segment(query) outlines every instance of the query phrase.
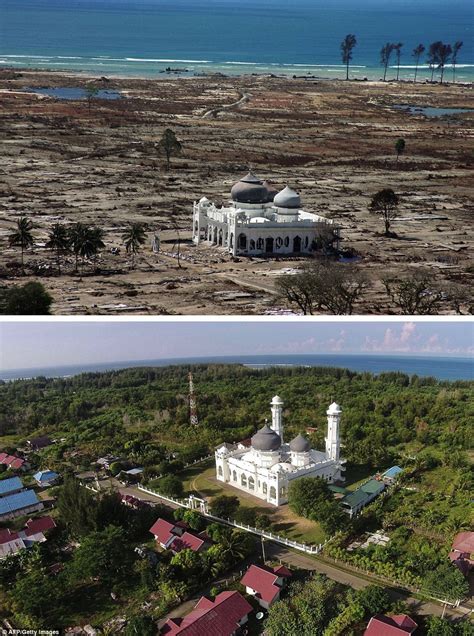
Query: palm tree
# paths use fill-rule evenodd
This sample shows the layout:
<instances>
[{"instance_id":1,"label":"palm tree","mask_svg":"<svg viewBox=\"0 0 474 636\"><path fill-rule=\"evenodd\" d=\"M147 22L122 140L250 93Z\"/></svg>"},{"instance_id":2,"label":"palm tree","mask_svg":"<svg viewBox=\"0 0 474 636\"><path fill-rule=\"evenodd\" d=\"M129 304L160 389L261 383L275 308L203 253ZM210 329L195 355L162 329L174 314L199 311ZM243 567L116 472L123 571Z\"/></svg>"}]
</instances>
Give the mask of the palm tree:
<instances>
[{"instance_id":1,"label":"palm tree","mask_svg":"<svg viewBox=\"0 0 474 636\"><path fill-rule=\"evenodd\" d=\"M23 216L17 220L17 227L15 231L7 237L10 246L19 246L21 249L21 264L23 270L24 264L24 250L30 247L34 244L34 239L31 233L33 228L33 224L27 217Z\"/></svg>"},{"instance_id":2,"label":"palm tree","mask_svg":"<svg viewBox=\"0 0 474 636\"><path fill-rule=\"evenodd\" d=\"M222 558L231 562L243 560L246 555L245 544L244 546L245 534L238 532L234 532L228 536L224 536L220 541L221 551Z\"/></svg>"},{"instance_id":3,"label":"palm tree","mask_svg":"<svg viewBox=\"0 0 474 636\"><path fill-rule=\"evenodd\" d=\"M135 255L139 252L141 245L145 244L147 226L144 224L136 222L137 223L132 223L122 235L122 240L125 244L126 252L132 255L132 269L134 268L135 262Z\"/></svg>"},{"instance_id":4,"label":"palm tree","mask_svg":"<svg viewBox=\"0 0 474 636\"><path fill-rule=\"evenodd\" d=\"M438 48L438 67L441 71L440 83L442 84L443 80L445 65L449 62L451 58L452 50L451 45L442 43L441 42Z\"/></svg>"},{"instance_id":5,"label":"palm tree","mask_svg":"<svg viewBox=\"0 0 474 636\"><path fill-rule=\"evenodd\" d=\"M415 71L414 83L416 83L418 67L420 58L421 56L425 51L425 47L424 45L420 43L417 47L414 48L412 52L412 56L414 57L416 62Z\"/></svg>"},{"instance_id":6,"label":"palm tree","mask_svg":"<svg viewBox=\"0 0 474 636\"><path fill-rule=\"evenodd\" d=\"M393 45L393 50L395 50L397 59L397 81L399 81L400 57L401 59L401 49L403 45L403 43L398 43Z\"/></svg>"},{"instance_id":7,"label":"palm tree","mask_svg":"<svg viewBox=\"0 0 474 636\"><path fill-rule=\"evenodd\" d=\"M61 274L60 259L60 255L68 250L70 246L70 239L69 234L65 226L59 223L56 223L49 234L49 239L46 244L47 248L56 253L57 266L59 274Z\"/></svg>"},{"instance_id":8,"label":"palm tree","mask_svg":"<svg viewBox=\"0 0 474 636\"><path fill-rule=\"evenodd\" d=\"M79 271L78 270L78 260L80 252L80 248L83 238L87 226L82 223L78 222L73 225L70 229L68 233L69 239L69 243L72 248L73 252L75 256L75 272Z\"/></svg>"},{"instance_id":9,"label":"palm tree","mask_svg":"<svg viewBox=\"0 0 474 636\"><path fill-rule=\"evenodd\" d=\"M439 49L442 44L441 40L431 43L428 52L428 56L427 61L431 70L431 82L433 82L434 73L435 69L439 62Z\"/></svg>"},{"instance_id":10,"label":"palm tree","mask_svg":"<svg viewBox=\"0 0 474 636\"><path fill-rule=\"evenodd\" d=\"M391 55L395 47L395 45L391 43L387 42L382 48L380 52L380 56L381 64L384 68L384 72L383 81L386 82L386 75Z\"/></svg>"},{"instance_id":11,"label":"palm tree","mask_svg":"<svg viewBox=\"0 0 474 636\"><path fill-rule=\"evenodd\" d=\"M452 54L451 61L453 69L453 83L455 83L455 75L457 59L457 56L460 49L463 45L463 41L456 41L453 46L452 49Z\"/></svg>"},{"instance_id":12,"label":"palm tree","mask_svg":"<svg viewBox=\"0 0 474 636\"><path fill-rule=\"evenodd\" d=\"M83 272L85 259L97 256L97 251L105 246L103 239L104 234L103 230L95 226L90 226L80 223L76 223L71 230L69 234L72 248L76 259L75 268L77 272L78 258L81 257L81 275Z\"/></svg>"},{"instance_id":13,"label":"palm tree","mask_svg":"<svg viewBox=\"0 0 474 636\"><path fill-rule=\"evenodd\" d=\"M346 80L350 79L349 78L349 64L352 58L352 52L357 43L356 36L352 34L348 34L342 42L340 46L341 50L342 61L346 64Z\"/></svg>"}]
</instances>

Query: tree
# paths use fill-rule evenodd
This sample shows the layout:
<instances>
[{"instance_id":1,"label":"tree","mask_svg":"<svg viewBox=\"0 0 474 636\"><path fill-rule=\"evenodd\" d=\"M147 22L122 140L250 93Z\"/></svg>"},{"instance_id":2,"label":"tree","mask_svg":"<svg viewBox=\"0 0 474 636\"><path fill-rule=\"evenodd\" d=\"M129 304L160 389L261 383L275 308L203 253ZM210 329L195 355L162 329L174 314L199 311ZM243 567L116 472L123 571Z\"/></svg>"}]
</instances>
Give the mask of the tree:
<instances>
[{"instance_id":1,"label":"tree","mask_svg":"<svg viewBox=\"0 0 474 636\"><path fill-rule=\"evenodd\" d=\"M393 51L394 49L396 53L397 65L397 81L399 81L399 74L400 64L401 54L401 50L403 46L403 43L398 43L393 45Z\"/></svg>"},{"instance_id":2,"label":"tree","mask_svg":"<svg viewBox=\"0 0 474 636\"><path fill-rule=\"evenodd\" d=\"M465 599L469 591L469 583L457 567L447 560L441 564L428 572L425 577L424 588L433 595L442 600L446 600L453 603Z\"/></svg>"},{"instance_id":3,"label":"tree","mask_svg":"<svg viewBox=\"0 0 474 636\"><path fill-rule=\"evenodd\" d=\"M381 64L384 69L383 81L386 82L386 75L392 52L393 52L395 45L391 43L387 42L382 48L380 52L380 58Z\"/></svg>"},{"instance_id":4,"label":"tree","mask_svg":"<svg viewBox=\"0 0 474 636\"><path fill-rule=\"evenodd\" d=\"M415 60L415 70L414 83L416 83L418 69L419 63L421 57L425 51L425 47L421 42L418 46L413 49L412 54Z\"/></svg>"},{"instance_id":5,"label":"tree","mask_svg":"<svg viewBox=\"0 0 474 636\"><path fill-rule=\"evenodd\" d=\"M235 496L220 495L215 497L211 500L210 509L211 514L217 517L225 519L232 519L236 512L239 506L239 499Z\"/></svg>"},{"instance_id":6,"label":"tree","mask_svg":"<svg viewBox=\"0 0 474 636\"><path fill-rule=\"evenodd\" d=\"M391 600L386 590L379 586L371 584L365 588L357 591L354 595L358 603L362 605L367 615L372 616L376 614L383 613L390 609L391 604Z\"/></svg>"},{"instance_id":7,"label":"tree","mask_svg":"<svg viewBox=\"0 0 474 636\"><path fill-rule=\"evenodd\" d=\"M221 551L221 555L225 562L229 564L229 565L242 560L247 556L251 550L251 545L252 537L245 532L237 531L233 531L230 535L225 535L220 539L219 544Z\"/></svg>"},{"instance_id":8,"label":"tree","mask_svg":"<svg viewBox=\"0 0 474 636\"><path fill-rule=\"evenodd\" d=\"M289 507L298 515L309 518L316 510L318 505L322 502L332 499L332 494L329 489L327 484L322 478L303 477L296 480L292 480L289 485L288 498Z\"/></svg>"},{"instance_id":9,"label":"tree","mask_svg":"<svg viewBox=\"0 0 474 636\"><path fill-rule=\"evenodd\" d=\"M165 495L175 498L179 498L183 496L184 491L182 482L177 476L173 475L167 475L159 480L158 484L160 492Z\"/></svg>"},{"instance_id":10,"label":"tree","mask_svg":"<svg viewBox=\"0 0 474 636\"><path fill-rule=\"evenodd\" d=\"M426 636L455 636L457 631L455 626L450 622L441 617L433 616L428 616L426 623Z\"/></svg>"},{"instance_id":11,"label":"tree","mask_svg":"<svg viewBox=\"0 0 474 636\"><path fill-rule=\"evenodd\" d=\"M155 636L157 632L157 627L154 621L150 616L142 615L136 615L129 619L128 620L124 632L123 631L124 636Z\"/></svg>"},{"instance_id":12,"label":"tree","mask_svg":"<svg viewBox=\"0 0 474 636\"><path fill-rule=\"evenodd\" d=\"M146 236L146 231L147 227L146 224L135 222L137 223L131 223L127 229L122 235L122 241L124 242L127 254L132 254L132 269L134 268L135 262L135 255L139 252L141 245L145 244Z\"/></svg>"},{"instance_id":13,"label":"tree","mask_svg":"<svg viewBox=\"0 0 474 636\"><path fill-rule=\"evenodd\" d=\"M77 538L87 534L95 529L95 502L93 494L88 490L82 486L76 478L72 477L66 477L60 491L57 502L57 507L61 520L67 527L72 536Z\"/></svg>"},{"instance_id":14,"label":"tree","mask_svg":"<svg viewBox=\"0 0 474 636\"><path fill-rule=\"evenodd\" d=\"M293 275L283 275L278 278L276 285L281 297L291 305L296 305L304 315L311 315L325 311L335 315L350 315L367 284L365 277L356 270L353 266L334 263L330 261L314 261L304 265L301 273Z\"/></svg>"},{"instance_id":15,"label":"tree","mask_svg":"<svg viewBox=\"0 0 474 636\"><path fill-rule=\"evenodd\" d=\"M88 85L85 90L86 90L86 98L87 100L89 113L91 112L92 100L97 97L97 96L99 92L99 88L95 86L91 85Z\"/></svg>"},{"instance_id":16,"label":"tree","mask_svg":"<svg viewBox=\"0 0 474 636\"><path fill-rule=\"evenodd\" d=\"M374 214L381 215L383 219L385 227L385 236L390 236L390 231L391 221L396 218L398 205L399 205L399 198L392 189L386 188L374 194L369 205L369 211Z\"/></svg>"},{"instance_id":17,"label":"tree","mask_svg":"<svg viewBox=\"0 0 474 636\"><path fill-rule=\"evenodd\" d=\"M129 575L129 571L134 558L133 552L126 539L126 534L124 528L109 525L104 530L93 532L83 538L79 547L75 550L73 558L69 568L69 573L74 581L86 581L90 579L98 579L109 585L122 581Z\"/></svg>"},{"instance_id":18,"label":"tree","mask_svg":"<svg viewBox=\"0 0 474 636\"><path fill-rule=\"evenodd\" d=\"M451 45L442 43L440 43L439 47L438 45L437 56L438 68L441 69L440 83L443 83L444 70L447 63L448 64L451 58L452 50Z\"/></svg>"},{"instance_id":19,"label":"tree","mask_svg":"<svg viewBox=\"0 0 474 636\"><path fill-rule=\"evenodd\" d=\"M202 570L203 562L202 558L200 554L188 548L184 548L172 557L171 561L171 565L179 568L182 572L184 579L197 575Z\"/></svg>"},{"instance_id":20,"label":"tree","mask_svg":"<svg viewBox=\"0 0 474 636\"><path fill-rule=\"evenodd\" d=\"M177 156L181 154L182 150L182 144L178 140L173 130L168 128L164 131L163 135L158 144L158 146L165 155L166 159L167 170L171 169L170 168L170 161L171 157L175 155Z\"/></svg>"},{"instance_id":21,"label":"tree","mask_svg":"<svg viewBox=\"0 0 474 636\"><path fill-rule=\"evenodd\" d=\"M10 594L15 612L25 614L31 618L36 619L36 625L38 625L38 619L43 619L51 613L60 601L65 589L61 584L60 580L53 577L43 568L33 568L19 576Z\"/></svg>"},{"instance_id":22,"label":"tree","mask_svg":"<svg viewBox=\"0 0 474 636\"><path fill-rule=\"evenodd\" d=\"M445 299L446 295L443 290L437 287L433 280L432 276L428 271L419 270L406 278L391 279L387 278L381 279L388 295L396 306L400 309L402 314L409 315L430 315L438 313L439 306Z\"/></svg>"},{"instance_id":23,"label":"tree","mask_svg":"<svg viewBox=\"0 0 474 636\"><path fill-rule=\"evenodd\" d=\"M203 531L206 525L204 518L200 513L195 510L185 510L183 517L183 520L193 529L197 531Z\"/></svg>"},{"instance_id":24,"label":"tree","mask_svg":"<svg viewBox=\"0 0 474 636\"><path fill-rule=\"evenodd\" d=\"M8 235L8 240L10 247L20 247L21 251L21 264L23 270L24 264L24 250L30 248L34 243L34 239L31 231L34 227L32 222L27 217L23 216L17 220L17 226L15 231Z\"/></svg>"},{"instance_id":25,"label":"tree","mask_svg":"<svg viewBox=\"0 0 474 636\"><path fill-rule=\"evenodd\" d=\"M75 271L77 271L78 265L78 259L80 256L82 260L81 269L81 273L83 273L85 259L95 257L100 249L105 247L103 240L104 234L103 230L95 226L90 226L80 223L76 223L71 229L69 233L70 243L76 258L75 265Z\"/></svg>"},{"instance_id":26,"label":"tree","mask_svg":"<svg viewBox=\"0 0 474 636\"><path fill-rule=\"evenodd\" d=\"M9 315L49 315L51 306L53 299L41 283L32 281L20 287L0 288L0 314Z\"/></svg>"},{"instance_id":27,"label":"tree","mask_svg":"<svg viewBox=\"0 0 474 636\"><path fill-rule=\"evenodd\" d=\"M49 234L49 238L46 244L47 248L56 253L56 260L59 274L61 274L61 269L60 256L66 252L67 252L70 246L70 238L67 230L64 225L57 223L53 225L53 227Z\"/></svg>"},{"instance_id":28,"label":"tree","mask_svg":"<svg viewBox=\"0 0 474 636\"><path fill-rule=\"evenodd\" d=\"M455 77L457 60L458 54L460 50L463 45L463 41L456 41L453 46L452 48L452 52L451 61L453 72L453 83L455 83Z\"/></svg>"},{"instance_id":29,"label":"tree","mask_svg":"<svg viewBox=\"0 0 474 636\"><path fill-rule=\"evenodd\" d=\"M403 138L399 138L396 142L395 144L395 148L397 155L397 162L398 162L400 154L403 154L406 144L405 140Z\"/></svg>"},{"instance_id":30,"label":"tree","mask_svg":"<svg viewBox=\"0 0 474 636\"><path fill-rule=\"evenodd\" d=\"M341 43L340 47L341 49L341 55L343 63L346 64L346 80L350 79L349 78L349 65L352 58L352 52L357 43L356 36L352 34L348 34Z\"/></svg>"}]
</instances>

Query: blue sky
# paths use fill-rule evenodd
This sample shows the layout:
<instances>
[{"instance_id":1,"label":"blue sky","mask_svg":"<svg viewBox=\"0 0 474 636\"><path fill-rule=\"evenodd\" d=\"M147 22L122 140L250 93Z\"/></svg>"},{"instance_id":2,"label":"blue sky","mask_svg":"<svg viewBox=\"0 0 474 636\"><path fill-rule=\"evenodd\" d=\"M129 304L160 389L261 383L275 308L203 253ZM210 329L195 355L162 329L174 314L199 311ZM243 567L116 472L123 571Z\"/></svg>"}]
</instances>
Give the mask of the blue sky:
<instances>
[{"instance_id":1,"label":"blue sky","mask_svg":"<svg viewBox=\"0 0 474 636\"><path fill-rule=\"evenodd\" d=\"M380 321L374 322L342 320L327 322L285 319L268 321L152 321L119 321L5 322L0 323L0 368L4 370L107 362L224 355L313 354L324 353L345 354L356 353L471 357L474 353L474 323L463 321Z\"/></svg>"}]
</instances>

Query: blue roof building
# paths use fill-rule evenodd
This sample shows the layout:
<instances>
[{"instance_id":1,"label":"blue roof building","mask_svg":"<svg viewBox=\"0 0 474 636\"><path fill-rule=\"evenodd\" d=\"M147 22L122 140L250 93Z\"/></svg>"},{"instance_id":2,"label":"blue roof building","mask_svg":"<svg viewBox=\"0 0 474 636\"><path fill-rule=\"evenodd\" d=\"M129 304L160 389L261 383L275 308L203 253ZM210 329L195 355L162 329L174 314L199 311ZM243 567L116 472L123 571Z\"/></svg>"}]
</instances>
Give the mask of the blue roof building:
<instances>
[{"instance_id":1,"label":"blue roof building","mask_svg":"<svg viewBox=\"0 0 474 636\"><path fill-rule=\"evenodd\" d=\"M0 498L0 519L5 519L28 514L32 512L43 508L43 504L38 499L36 493L32 490L24 490L24 491L8 495Z\"/></svg>"},{"instance_id":2,"label":"blue roof building","mask_svg":"<svg viewBox=\"0 0 474 636\"><path fill-rule=\"evenodd\" d=\"M36 473L33 477L37 483L41 486L45 486L50 485L56 482L59 478L59 474L53 471L49 470L41 471Z\"/></svg>"},{"instance_id":3,"label":"blue roof building","mask_svg":"<svg viewBox=\"0 0 474 636\"><path fill-rule=\"evenodd\" d=\"M394 466L385 471L382 475L382 479L384 480L391 481L389 482L396 480L400 474L401 473L403 472L403 469L398 466Z\"/></svg>"},{"instance_id":4,"label":"blue roof building","mask_svg":"<svg viewBox=\"0 0 474 636\"><path fill-rule=\"evenodd\" d=\"M0 498L10 494L21 491L23 489L23 485L21 479L15 476L11 478L5 479L0 481Z\"/></svg>"}]
</instances>

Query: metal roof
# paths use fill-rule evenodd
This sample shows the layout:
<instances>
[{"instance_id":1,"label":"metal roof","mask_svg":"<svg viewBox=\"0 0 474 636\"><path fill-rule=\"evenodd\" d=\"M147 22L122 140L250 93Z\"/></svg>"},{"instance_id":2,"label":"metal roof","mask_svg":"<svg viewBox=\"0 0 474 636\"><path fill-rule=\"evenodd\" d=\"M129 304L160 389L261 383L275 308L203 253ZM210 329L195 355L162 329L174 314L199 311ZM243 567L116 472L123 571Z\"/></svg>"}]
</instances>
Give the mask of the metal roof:
<instances>
[{"instance_id":1,"label":"metal roof","mask_svg":"<svg viewBox=\"0 0 474 636\"><path fill-rule=\"evenodd\" d=\"M8 495L10 493L14 491L22 489L23 485L19 477L14 477L10 478L0 481L0 496Z\"/></svg>"},{"instance_id":2,"label":"metal roof","mask_svg":"<svg viewBox=\"0 0 474 636\"><path fill-rule=\"evenodd\" d=\"M40 503L34 491L32 490L27 490L12 495L6 496L0 499L0 515L6 514L32 506L36 504Z\"/></svg>"}]
</instances>

